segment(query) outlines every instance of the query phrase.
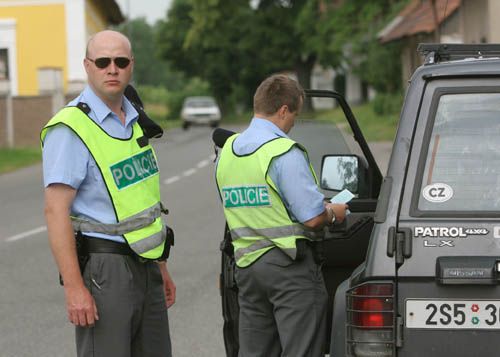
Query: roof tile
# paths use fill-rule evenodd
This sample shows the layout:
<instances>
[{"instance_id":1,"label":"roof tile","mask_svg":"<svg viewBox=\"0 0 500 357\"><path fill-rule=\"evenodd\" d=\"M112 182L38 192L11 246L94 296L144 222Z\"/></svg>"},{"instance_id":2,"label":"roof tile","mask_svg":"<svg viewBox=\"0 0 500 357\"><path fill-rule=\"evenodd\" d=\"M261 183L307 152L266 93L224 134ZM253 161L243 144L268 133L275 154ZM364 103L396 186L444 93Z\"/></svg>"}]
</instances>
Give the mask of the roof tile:
<instances>
[{"instance_id":1,"label":"roof tile","mask_svg":"<svg viewBox=\"0 0 500 357\"><path fill-rule=\"evenodd\" d=\"M385 43L405 37L414 35L420 33L431 33L435 31L436 26L432 9L431 1L412 0L386 28L381 31L381 35L380 42ZM436 6L438 22L440 24L457 10L461 4L461 0L436 0Z\"/></svg>"}]
</instances>

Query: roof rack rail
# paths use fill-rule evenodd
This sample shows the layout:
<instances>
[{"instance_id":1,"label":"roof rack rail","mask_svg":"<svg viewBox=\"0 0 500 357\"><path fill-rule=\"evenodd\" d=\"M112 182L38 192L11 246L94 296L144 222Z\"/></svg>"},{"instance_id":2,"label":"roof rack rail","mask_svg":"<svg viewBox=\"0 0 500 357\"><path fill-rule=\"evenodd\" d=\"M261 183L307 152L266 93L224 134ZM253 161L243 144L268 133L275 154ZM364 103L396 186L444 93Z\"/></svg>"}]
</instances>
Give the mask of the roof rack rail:
<instances>
[{"instance_id":1,"label":"roof rack rail","mask_svg":"<svg viewBox=\"0 0 500 357\"><path fill-rule=\"evenodd\" d=\"M427 65L434 64L445 61L458 60L468 58L500 57L500 44L460 44L422 43L418 45L417 52L425 57L424 64Z\"/></svg>"}]
</instances>

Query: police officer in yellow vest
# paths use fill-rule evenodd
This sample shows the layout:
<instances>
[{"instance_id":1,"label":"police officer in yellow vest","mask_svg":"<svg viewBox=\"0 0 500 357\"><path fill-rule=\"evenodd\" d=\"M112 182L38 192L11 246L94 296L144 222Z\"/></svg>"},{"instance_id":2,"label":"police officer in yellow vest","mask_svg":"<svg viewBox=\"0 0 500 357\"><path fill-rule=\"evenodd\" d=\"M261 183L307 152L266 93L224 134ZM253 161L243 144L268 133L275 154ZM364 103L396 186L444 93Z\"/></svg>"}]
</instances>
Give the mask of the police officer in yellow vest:
<instances>
[{"instance_id":1,"label":"police officer in yellow vest","mask_svg":"<svg viewBox=\"0 0 500 357\"><path fill-rule=\"evenodd\" d=\"M171 350L167 309L175 300L175 286L168 272L166 262L161 260L165 257L166 228L160 219L161 210L158 166L153 148L145 141L143 132L137 122L138 112L123 94L132 74L134 61L130 41L117 31L103 31L94 35L88 42L84 66L88 76L88 85L82 93L51 119L42 131L43 161L45 193L45 212L51 248L63 281L69 322L76 326L77 356L136 357L171 356ZM87 261L79 265L75 240L75 231L87 255Z\"/></svg>"},{"instance_id":2,"label":"police officer in yellow vest","mask_svg":"<svg viewBox=\"0 0 500 357\"><path fill-rule=\"evenodd\" d=\"M288 138L287 134L293 126L295 118L301 109L305 94L297 82L283 75L274 75L263 81L254 95L254 117L246 130L229 138L222 149L216 171L216 178L232 240L236 263L236 280L239 291L240 316L239 323L240 357L309 356L323 356L326 326L327 295L320 269L314 259L310 242L319 236L317 231L324 226L344 219L347 205L324 204L324 198L318 188L315 174L309 162L305 148Z\"/></svg>"}]
</instances>

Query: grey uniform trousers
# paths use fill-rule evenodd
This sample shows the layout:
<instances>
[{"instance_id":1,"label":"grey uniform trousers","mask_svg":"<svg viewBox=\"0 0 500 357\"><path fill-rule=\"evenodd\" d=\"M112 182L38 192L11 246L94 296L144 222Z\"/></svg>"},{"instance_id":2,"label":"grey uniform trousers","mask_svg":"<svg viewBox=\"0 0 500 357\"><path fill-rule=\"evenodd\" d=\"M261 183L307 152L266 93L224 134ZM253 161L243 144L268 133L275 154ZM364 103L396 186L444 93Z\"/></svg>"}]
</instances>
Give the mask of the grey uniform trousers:
<instances>
[{"instance_id":1,"label":"grey uniform trousers","mask_svg":"<svg viewBox=\"0 0 500 357\"><path fill-rule=\"evenodd\" d=\"M261 257L249 267L236 269L236 280L239 290L240 317L239 322L239 340L240 344L239 357L270 357L281 356L286 357L311 357L324 356L326 324L326 311L328 297L319 265L314 262L311 248L306 246L304 259L295 262L277 248L272 249Z\"/></svg>"},{"instance_id":2,"label":"grey uniform trousers","mask_svg":"<svg viewBox=\"0 0 500 357\"><path fill-rule=\"evenodd\" d=\"M104 253L91 253L83 274L84 281L96 302L99 318L94 327L88 328L76 327L76 344L78 357L171 357L171 350L168 317L161 274L157 263L153 262L142 263L130 256Z\"/></svg>"}]
</instances>

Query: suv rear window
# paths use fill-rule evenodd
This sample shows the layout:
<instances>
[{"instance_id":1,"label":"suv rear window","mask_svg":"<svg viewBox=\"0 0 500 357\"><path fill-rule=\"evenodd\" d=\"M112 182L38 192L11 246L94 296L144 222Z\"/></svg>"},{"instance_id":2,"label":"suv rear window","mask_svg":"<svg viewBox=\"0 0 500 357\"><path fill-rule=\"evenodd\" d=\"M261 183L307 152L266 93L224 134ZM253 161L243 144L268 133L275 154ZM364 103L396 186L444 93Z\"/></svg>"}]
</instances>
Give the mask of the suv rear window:
<instances>
[{"instance_id":1,"label":"suv rear window","mask_svg":"<svg viewBox=\"0 0 500 357\"><path fill-rule=\"evenodd\" d=\"M422 211L500 211L500 93L469 93L467 94L445 94L440 96L429 143L418 202L418 209Z\"/></svg>"}]
</instances>

